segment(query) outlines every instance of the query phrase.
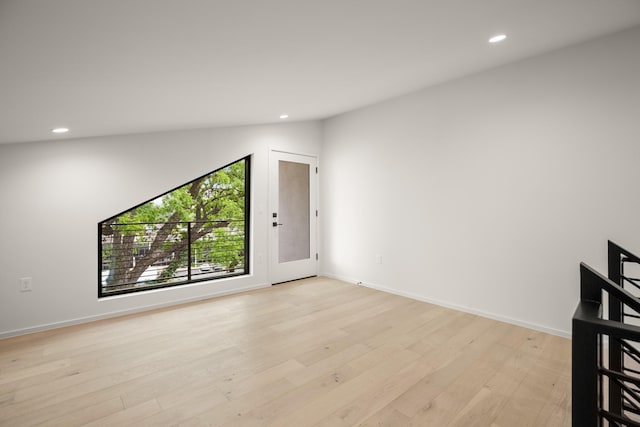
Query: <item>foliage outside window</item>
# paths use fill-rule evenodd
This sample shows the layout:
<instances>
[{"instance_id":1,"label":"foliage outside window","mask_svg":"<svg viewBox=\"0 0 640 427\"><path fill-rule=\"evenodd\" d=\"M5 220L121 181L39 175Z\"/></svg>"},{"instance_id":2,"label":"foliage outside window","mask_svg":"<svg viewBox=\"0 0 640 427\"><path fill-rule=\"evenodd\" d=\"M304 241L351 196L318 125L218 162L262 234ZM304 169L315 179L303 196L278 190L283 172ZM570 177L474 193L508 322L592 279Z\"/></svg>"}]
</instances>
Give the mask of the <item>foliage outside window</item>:
<instances>
[{"instance_id":1,"label":"foliage outside window","mask_svg":"<svg viewBox=\"0 0 640 427\"><path fill-rule=\"evenodd\" d=\"M250 156L240 160L190 182L142 204L99 223L99 297L114 295L239 275L248 274L249 234L249 182Z\"/></svg>"}]
</instances>

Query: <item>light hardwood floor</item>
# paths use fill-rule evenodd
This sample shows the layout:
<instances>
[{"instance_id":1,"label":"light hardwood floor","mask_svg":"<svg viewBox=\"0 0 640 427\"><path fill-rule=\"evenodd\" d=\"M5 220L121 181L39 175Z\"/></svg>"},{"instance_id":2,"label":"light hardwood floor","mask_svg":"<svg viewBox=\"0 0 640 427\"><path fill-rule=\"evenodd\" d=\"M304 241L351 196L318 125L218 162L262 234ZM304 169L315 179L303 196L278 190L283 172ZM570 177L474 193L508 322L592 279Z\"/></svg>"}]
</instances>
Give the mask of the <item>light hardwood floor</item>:
<instances>
[{"instance_id":1,"label":"light hardwood floor","mask_svg":"<svg viewBox=\"0 0 640 427\"><path fill-rule=\"evenodd\" d=\"M492 427L563 426L570 425L570 342L566 339L325 278L292 282L261 290L0 341L0 426L157 426L161 425L212 426L488 426Z\"/></svg>"}]
</instances>

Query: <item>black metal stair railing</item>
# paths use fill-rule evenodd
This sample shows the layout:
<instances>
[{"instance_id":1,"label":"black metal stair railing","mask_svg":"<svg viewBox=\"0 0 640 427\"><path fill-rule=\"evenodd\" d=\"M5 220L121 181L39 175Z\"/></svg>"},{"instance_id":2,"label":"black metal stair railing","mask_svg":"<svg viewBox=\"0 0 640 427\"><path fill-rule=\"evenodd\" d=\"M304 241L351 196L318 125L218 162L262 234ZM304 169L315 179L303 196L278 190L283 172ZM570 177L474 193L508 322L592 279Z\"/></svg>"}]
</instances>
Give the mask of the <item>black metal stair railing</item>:
<instances>
[{"instance_id":1,"label":"black metal stair railing","mask_svg":"<svg viewBox=\"0 0 640 427\"><path fill-rule=\"evenodd\" d=\"M640 321L640 300L631 290L640 291L640 280L629 276L624 269L632 264L640 265L640 258L610 241L608 247L608 279L582 262L580 266L580 301L573 317L572 366L572 426L577 427L625 426L640 427ZM603 311L603 301L608 298L608 314Z\"/></svg>"},{"instance_id":2,"label":"black metal stair railing","mask_svg":"<svg viewBox=\"0 0 640 427\"><path fill-rule=\"evenodd\" d=\"M640 265L640 258L634 254L614 243L609 240L608 245L608 273L609 279L624 289L628 290L637 298L639 288L638 284L639 280L630 276L628 271L635 266ZM620 339L616 339L609 343L609 359L611 368L621 372L631 373L635 375L640 375L640 352L637 345ZM638 386L633 389L626 387L620 381L616 381L609 387L609 405L611 412L621 415L628 413L635 414L637 420L640 410L640 402ZM615 321L625 323L634 323L633 319L640 319L640 309L626 305L616 297L609 298L609 319ZM635 324L640 324L637 320Z\"/></svg>"}]
</instances>

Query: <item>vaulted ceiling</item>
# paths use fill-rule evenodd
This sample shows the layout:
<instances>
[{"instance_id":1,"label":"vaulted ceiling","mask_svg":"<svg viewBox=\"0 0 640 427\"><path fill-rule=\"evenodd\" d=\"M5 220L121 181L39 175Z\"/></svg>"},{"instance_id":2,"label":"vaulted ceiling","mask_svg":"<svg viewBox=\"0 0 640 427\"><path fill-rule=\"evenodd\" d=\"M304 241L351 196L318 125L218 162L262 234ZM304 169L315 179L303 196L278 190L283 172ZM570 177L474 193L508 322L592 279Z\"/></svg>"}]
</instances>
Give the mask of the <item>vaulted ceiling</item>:
<instances>
[{"instance_id":1,"label":"vaulted ceiling","mask_svg":"<svg viewBox=\"0 0 640 427\"><path fill-rule=\"evenodd\" d=\"M0 143L54 139L51 129L62 125L71 129L63 138L276 122L281 114L290 114L288 120L321 119L401 94L624 29L640 25L640 1L636 0L0 0ZM488 38L502 32L509 37L499 44L488 44Z\"/></svg>"}]
</instances>

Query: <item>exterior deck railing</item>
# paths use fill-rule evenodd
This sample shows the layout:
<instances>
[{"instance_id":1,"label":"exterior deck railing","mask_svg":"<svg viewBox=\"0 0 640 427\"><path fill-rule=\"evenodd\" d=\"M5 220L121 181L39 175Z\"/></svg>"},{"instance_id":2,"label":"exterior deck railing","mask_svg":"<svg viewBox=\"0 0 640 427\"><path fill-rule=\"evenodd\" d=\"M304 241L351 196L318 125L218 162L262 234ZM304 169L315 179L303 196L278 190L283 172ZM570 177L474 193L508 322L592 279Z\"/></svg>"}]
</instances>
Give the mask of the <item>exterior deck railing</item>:
<instances>
[{"instance_id":1,"label":"exterior deck railing","mask_svg":"<svg viewBox=\"0 0 640 427\"><path fill-rule=\"evenodd\" d=\"M100 233L100 296L106 296L153 288L172 286L187 283L245 274L247 258L245 252L247 246L244 220L230 220L151 223L115 223L104 226Z\"/></svg>"}]
</instances>

